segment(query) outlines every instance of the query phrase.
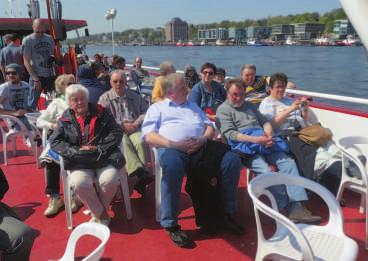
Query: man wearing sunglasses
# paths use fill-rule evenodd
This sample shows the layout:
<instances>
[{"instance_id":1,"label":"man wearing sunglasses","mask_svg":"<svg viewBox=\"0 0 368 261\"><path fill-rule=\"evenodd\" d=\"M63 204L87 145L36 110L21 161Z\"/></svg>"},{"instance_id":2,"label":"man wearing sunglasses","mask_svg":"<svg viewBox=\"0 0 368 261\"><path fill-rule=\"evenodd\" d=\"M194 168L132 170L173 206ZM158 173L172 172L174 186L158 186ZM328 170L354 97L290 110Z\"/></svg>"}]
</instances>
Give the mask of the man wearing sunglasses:
<instances>
[{"instance_id":1,"label":"man wearing sunglasses","mask_svg":"<svg viewBox=\"0 0 368 261\"><path fill-rule=\"evenodd\" d=\"M141 96L127 88L127 79L123 70L114 70L111 74L111 78L110 83L112 88L101 96L99 100L99 104L106 108L109 108L116 121L122 128L124 132L123 141L123 148L126 161L126 169L129 176L137 176L137 181L134 186L135 190L142 195L145 193L147 185L153 181L153 178L145 168L146 162L144 142L141 139L141 125L144 119L145 114L148 108L147 104Z\"/></svg>"},{"instance_id":2,"label":"man wearing sunglasses","mask_svg":"<svg viewBox=\"0 0 368 261\"><path fill-rule=\"evenodd\" d=\"M5 70L6 80L7 80L4 84L0 85L0 114L10 115L19 118L25 125L29 130L32 130L31 126L26 117L24 116L27 111L30 110L30 103L29 99L30 95L30 88L29 84L21 80L21 76L23 72L22 66L17 64L11 64L6 66ZM15 131L20 127L11 125L9 127Z\"/></svg>"}]
</instances>

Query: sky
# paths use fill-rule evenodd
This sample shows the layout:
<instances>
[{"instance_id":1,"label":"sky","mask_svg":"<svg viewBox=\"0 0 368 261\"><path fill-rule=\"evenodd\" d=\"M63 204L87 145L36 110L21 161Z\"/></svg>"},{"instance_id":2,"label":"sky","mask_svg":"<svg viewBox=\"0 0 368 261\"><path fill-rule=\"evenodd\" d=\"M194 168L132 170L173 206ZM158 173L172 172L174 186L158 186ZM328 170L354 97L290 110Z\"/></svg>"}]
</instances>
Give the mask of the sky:
<instances>
[{"instance_id":1,"label":"sky","mask_svg":"<svg viewBox=\"0 0 368 261\"><path fill-rule=\"evenodd\" d=\"M109 32L111 29L111 24L103 18L105 11L113 8L117 9L117 15L115 21L115 25L116 31L123 31L127 29L137 29L145 27L164 27L165 23L174 17L179 17L189 23L197 24L204 23L218 22L225 20L239 21L247 19L255 19L264 18L270 16L294 14L305 12L316 12L323 13L332 9L339 8L340 4L338 0L227 0L139 0L135 1L117 0L62 0L63 8L63 18L68 19L78 19L87 20L89 30L91 34L103 32ZM16 11L17 17L25 17L27 12L26 9L27 0L0 0L0 17L7 17L5 10L9 10L10 1ZM40 0L41 10L41 16L46 17L45 4L45 0Z\"/></svg>"}]
</instances>

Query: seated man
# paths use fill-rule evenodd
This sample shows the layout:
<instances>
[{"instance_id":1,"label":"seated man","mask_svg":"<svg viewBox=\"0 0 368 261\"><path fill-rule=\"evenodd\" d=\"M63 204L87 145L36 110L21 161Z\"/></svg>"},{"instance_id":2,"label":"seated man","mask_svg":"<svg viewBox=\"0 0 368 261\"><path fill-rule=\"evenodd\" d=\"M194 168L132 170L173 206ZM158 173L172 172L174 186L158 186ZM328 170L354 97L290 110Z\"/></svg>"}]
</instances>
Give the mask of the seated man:
<instances>
[{"instance_id":1,"label":"seated man","mask_svg":"<svg viewBox=\"0 0 368 261\"><path fill-rule=\"evenodd\" d=\"M227 99L218 109L216 114L220 130L224 137L229 141L234 141L240 143L260 144L267 148L272 146L274 143L272 126L258 111L254 105L244 100L245 96L244 83L241 79L233 79L229 81L227 92L228 92ZM289 218L296 222L316 222L322 218L313 215L303 206L302 202L308 200L305 190L296 186L286 186L286 194L284 186L277 186L270 189L274 195L278 204L279 208L288 211ZM270 173L269 164L275 165L281 173L297 176L300 176L295 162L282 151L275 151L268 154L261 155L259 154L246 154L247 159L246 164L256 175ZM253 136L244 134L244 130L252 128L263 128L264 132L264 136Z\"/></svg>"},{"instance_id":2,"label":"seated man","mask_svg":"<svg viewBox=\"0 0 368 261\"><path fill-rule=\"evenodd\" d=\"M142 58L140 57L136 57L134 66L136 67L131 71L131 76L134 83L140 88L143 82L144 78L149 77L149 72L142 68Z\"/></svg>"},{"instance_id":3,"label":"seated man","mask_svg":"<svg viewBox=\"0 0 368 261\"><path fill-rule=\"evenodd\" d=\"M111 78L110 83L112 88L100 97L99 102L103 107L109 108L116 121L122 128L124 132L123 141L123 145L124 155L126 159L126 170L129 176L138 176L137 182L134 187L140 194L144 194L147 185L153 181L153 177L145 169L146 160L144 143L141 139L141 132L140 128L147 110L148 106L142 97L133 91L126 88L127 81L123 70L114 70L111 74Z\"/></svg>"},{"instance_id":4,"label":"seated man","mask_svg":"<svg viewBox=\"0 0 368 261\"><path fill-rule=\"evenodd\" d=\"M269 76L256 75L256 66L252 64L246 64L242 67L241 72L241 77L245 84L246 97L248 101L250 101L255 104L259 104L262 100L264 98L267 96L269 80ZM288 82L287 88L296 88L296 86L293 82Z\"/></svg>"},{"instance_id":5,"label":"seated man","mask_svg":"<svg viewBox=\"0 0 368 261\"><path fill-rule=\"evenodd\" d=\"M25 115L27 111L31 109L30 95L31 91L29 84L21 80L23 69L21 65L15 64L11 64L6 66L5 73L7 77L7 80L4 84L0 85L0 114L10 115L19 118L24 124L28 130L33 130ZM14 126L10 125L9 127L14 131L19 130L19 126ZM30 142L27 138L26 144L30 147Z\"/></svg>"},{"instance_id":6,"label":"seated man","mask_svg":"<svg viewBox=\"0 0 368 261\"><path fill-rule=\"evenodd\" d=\"M167 76L162 85L166 98L165 100L153 104L148 110L142 126L142 137L150 144L158 148L159 160L163 173L161 184L161 224L168 232L170 237L175 244L180 247L187 247L191 245L191 242L187 235L181 230L178 224L179 202L182 182L186 169L193 159L191 155L203 148L203 154L210 153L203 145L208 144L208 139L212 139L214 131L211 123L203 112L198 106L191 102L187 101L188 90L185 84L185 79L180 75L175 73ZM235 222L232 216L235 211L236 205L236 194L238 181L240 173L240 160L238 155L228 150L224 155L219 165L221 169L223 195L224 201L224 206L226 214L223 227L234 233L243 233L243 228Z\"/></svg>"}]
</instances>

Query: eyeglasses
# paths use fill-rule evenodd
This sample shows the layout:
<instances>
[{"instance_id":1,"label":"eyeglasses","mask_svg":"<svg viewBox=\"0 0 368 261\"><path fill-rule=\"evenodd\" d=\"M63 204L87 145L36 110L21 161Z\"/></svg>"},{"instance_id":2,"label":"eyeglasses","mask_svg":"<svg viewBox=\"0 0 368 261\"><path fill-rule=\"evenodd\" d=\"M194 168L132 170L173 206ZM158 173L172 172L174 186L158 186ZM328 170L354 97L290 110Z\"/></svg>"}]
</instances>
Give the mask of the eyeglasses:
<instances>
[{"instance_id":1,"label":"eyeglasses","mask_svg":"<svg viewBox=\"0 0 368 261\"><path fill-rule=\"evenodd\" d=\"M205 74L209 74L207 75L213 76L214 74L214 72L212 71L204 71L201 73Z\"/></svg>"},{"instance_id":2,"label":"eyeglasses","mask_svg":"<svg viewBox=\"0 0 368 261\"><path fill-rule=\"evenodd\" d=\"M116 83L125 83L125 81L121 80L114 80L111 82Z\"/></svg>"},{"instance_id":3,"label":"eyeglasses","mask_svg":"<svg viewBox=\"0 0 368 261\"><path fill-rule=\"evenodd\" d=\"M6 71L5 74L8 75L17 75L17 72L15 71Z\"/></svg>"}]
</instances>

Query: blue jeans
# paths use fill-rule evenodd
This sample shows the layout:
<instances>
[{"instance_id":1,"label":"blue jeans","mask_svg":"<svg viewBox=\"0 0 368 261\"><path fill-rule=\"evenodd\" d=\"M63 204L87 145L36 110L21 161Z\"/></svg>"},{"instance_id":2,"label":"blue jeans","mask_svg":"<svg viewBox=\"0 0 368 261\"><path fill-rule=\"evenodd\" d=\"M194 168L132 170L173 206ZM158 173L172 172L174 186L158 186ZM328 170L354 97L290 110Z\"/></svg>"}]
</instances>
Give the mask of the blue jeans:
<instances>
[{"instance_id":1,"label":"blue jeans","mask_svg":"<svg viewBox=\"0 0 368 261\"><path fill-rule=\"evenodd\" d=\"M295 176L299 176L299 174L295 161L289 157L283 152L273 152L272 154L266 155L257 155L251 159L250 168L256 175L272 173L272 172L269 168L269 164L275 165L280 173L282 173ZM284 209L292 202L306 201L308 198L305 190L298 186L286 186L281 185L277 186L273 186L269 188L276 200L279 208Z\"/></svg>"},{"instance_id":2,"label":"blue jeans","mask_svg":"<svg viewBox=\"0 0 368 261\"><path fill-rule=\"evenodd\" d=\"M174 149L161 148L158 149L159 159L163 172L161 183L161 225L165 228L176 226L179 212L179 204L182 182L185 172L185 165L190 161L188 154ZM228 151L223 157L221 163L222 180L224 203L225 211L230 214L234 213L236 209L236 195L240 172L241 163L239 157L236 153Z\"/></svg>"}]
</instances>

